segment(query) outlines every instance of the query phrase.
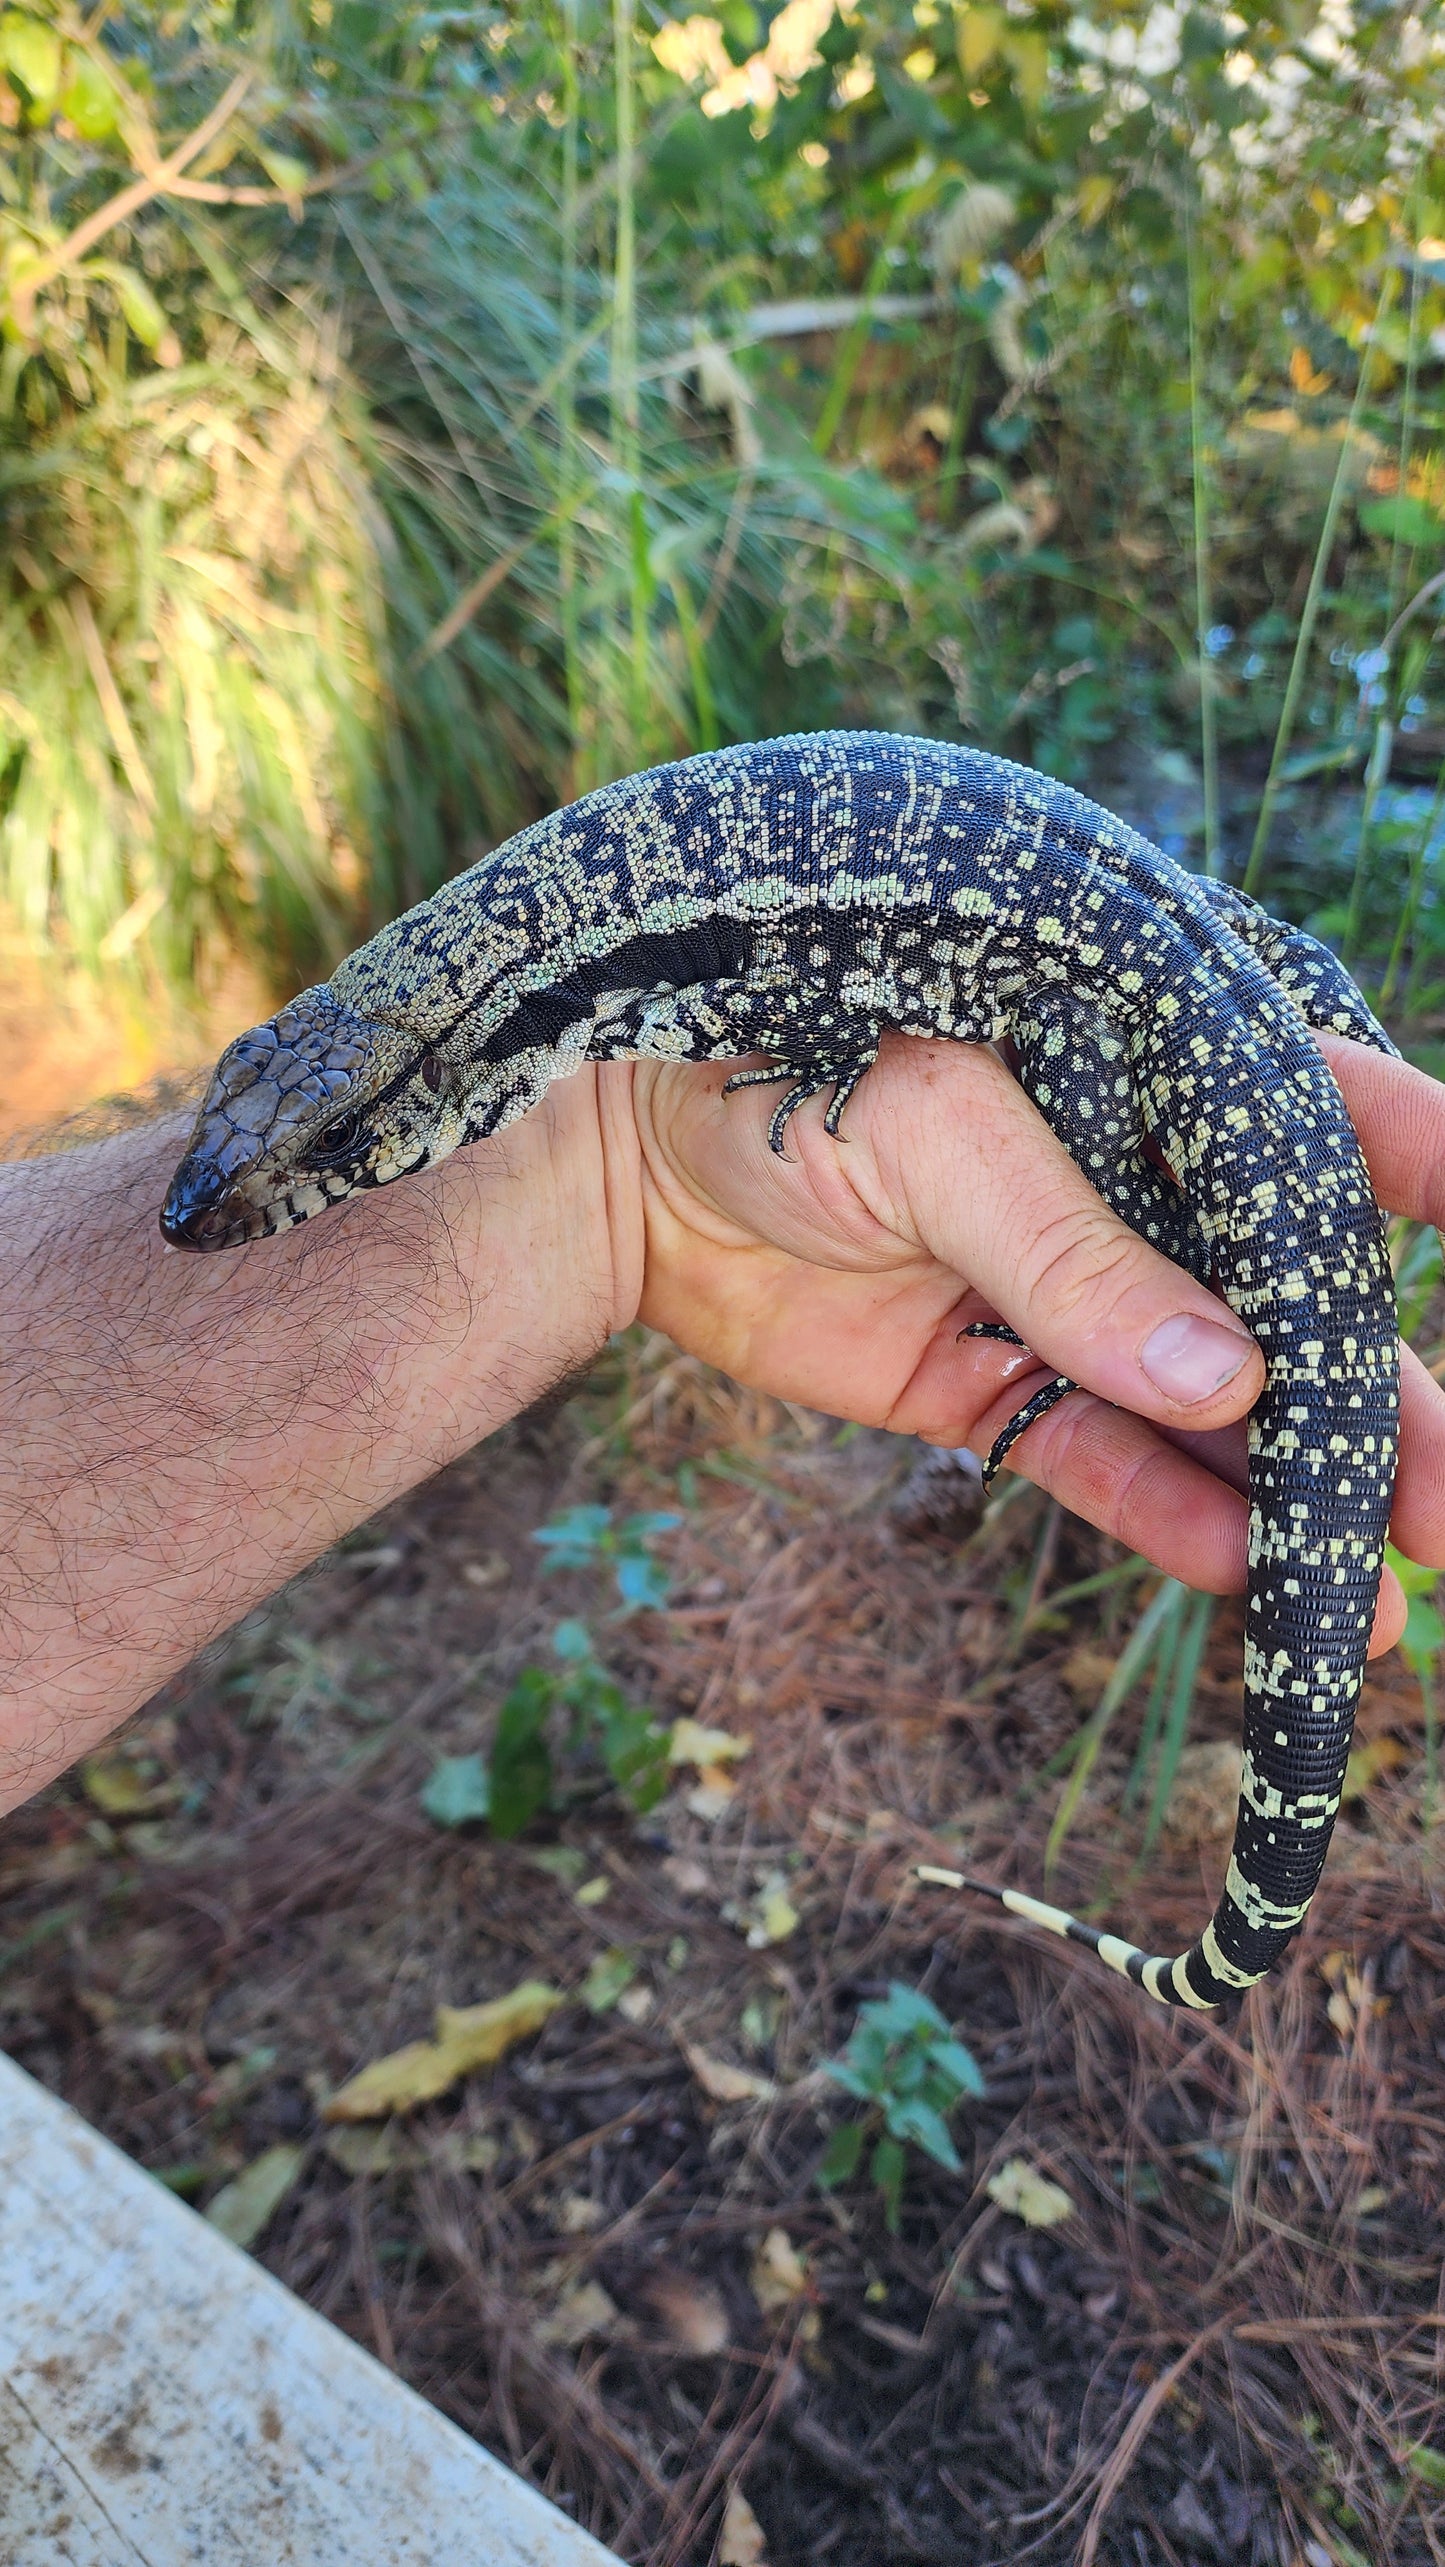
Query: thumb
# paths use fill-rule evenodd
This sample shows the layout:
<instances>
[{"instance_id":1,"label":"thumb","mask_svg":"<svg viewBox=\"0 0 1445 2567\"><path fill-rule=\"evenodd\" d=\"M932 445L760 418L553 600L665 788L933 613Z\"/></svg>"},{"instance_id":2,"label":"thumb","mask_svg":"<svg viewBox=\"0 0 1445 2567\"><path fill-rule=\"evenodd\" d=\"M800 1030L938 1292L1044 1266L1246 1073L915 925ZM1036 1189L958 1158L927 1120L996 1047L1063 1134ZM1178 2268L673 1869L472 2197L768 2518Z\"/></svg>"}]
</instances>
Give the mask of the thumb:
<instances>
[{"instance_id":1,"label":"thumb","mask_svg":"<svg viewBox=\"0 0 1445 2567\"><path fill-rule=\"evenodd\" d=\"M891 1218L952 1271L967 1278L1048 1365L1119 1406L1170 1427L1207 1430L1242 1415L1259 1395L1264 1379L1263 1355L1241 1321L1203 1286L1139 1238L1104 1203L995 1054L973 1052L964 1078L951 1046L900 1040L890 1060L887 1112L866 1117L872 1170L891 1198Z\"/></svg>"}]
</instances>

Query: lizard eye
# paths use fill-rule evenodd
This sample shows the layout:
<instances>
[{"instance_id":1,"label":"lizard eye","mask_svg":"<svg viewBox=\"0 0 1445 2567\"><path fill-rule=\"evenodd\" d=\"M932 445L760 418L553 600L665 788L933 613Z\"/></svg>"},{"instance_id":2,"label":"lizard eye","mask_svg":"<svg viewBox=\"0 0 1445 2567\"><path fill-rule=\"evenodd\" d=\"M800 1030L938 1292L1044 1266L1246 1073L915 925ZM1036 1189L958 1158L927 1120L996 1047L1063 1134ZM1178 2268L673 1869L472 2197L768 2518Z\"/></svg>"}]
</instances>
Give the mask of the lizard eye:
<instances>
[{"instance_id":1,"label":"lizard eye","mask_svg":"<svg viewBox=\"0 0 1445 2567\"><path fill-rule=\"evenodd\" d=\"M359 1110L351 1110L336 1118L317 1135L317 1153L328 1158L349 1154L363 1137L365 1126L365 1115Z\"/></svg>"}]
</instances>

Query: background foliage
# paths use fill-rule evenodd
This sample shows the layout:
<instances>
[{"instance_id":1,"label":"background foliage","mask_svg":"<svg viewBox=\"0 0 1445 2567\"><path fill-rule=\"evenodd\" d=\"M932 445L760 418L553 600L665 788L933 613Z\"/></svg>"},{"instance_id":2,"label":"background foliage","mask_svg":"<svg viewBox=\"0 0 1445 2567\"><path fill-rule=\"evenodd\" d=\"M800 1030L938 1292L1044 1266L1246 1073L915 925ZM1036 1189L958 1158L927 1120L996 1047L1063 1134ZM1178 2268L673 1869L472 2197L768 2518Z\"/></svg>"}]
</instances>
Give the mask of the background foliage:
<instances>
[{"instance_id":1,"label":"background foliage","mask_svg":"<svg viewBox=\"0 0 1445 2567\"><path fill-rule=\"evenodd\" d=\"M642 762L795 724L870 722L965 738L1100 786L1194 860L1244 871L1372 955L1393 996L1431 1005L1438 927L1431 785L1444 739L1430 647L1445 534L1445 217L1440 8L1095 6L804 0L669 19L624 0L438 10L348 0L190 0L176 7L12 8L0 13L0 887L33 942L113 972L195 987L239 944L286 986L550 802Z\"/></svg>"}]
</instances>

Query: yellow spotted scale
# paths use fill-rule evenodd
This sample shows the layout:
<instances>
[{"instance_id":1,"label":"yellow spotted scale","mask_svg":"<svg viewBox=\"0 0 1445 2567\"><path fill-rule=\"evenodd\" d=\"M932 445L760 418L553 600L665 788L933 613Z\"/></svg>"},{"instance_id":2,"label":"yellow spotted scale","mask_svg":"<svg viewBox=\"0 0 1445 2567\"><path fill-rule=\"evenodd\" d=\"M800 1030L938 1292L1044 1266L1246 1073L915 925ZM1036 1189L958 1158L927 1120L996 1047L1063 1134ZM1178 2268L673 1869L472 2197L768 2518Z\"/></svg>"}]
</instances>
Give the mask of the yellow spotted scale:
<instances>
[{"instance_id":1,"label":"yellow spotted scale","mask_svg":"<svg viewBox=\"0 0 1445 2567\"><path fill-rule=\"evenodd\" d=\"M1023 1087L1101 1194L1135 1230L1202 1279L1212 1274L1265 1350L1268 1383L1251 1419L1244 1777L1232 1855L1216 1916L1185 1955L1157 1959L1015 1891L992 1891L1017 1913L1083 1943L1162 2002L1204 2008L1263 1977L1306 1914L1337 1811L1380 1574L1398 1444L1397 1323L1380 1216L1352 1126L1307 1026L1392 1048L1333 955L1223 885L1195 879L1116 818L1055 781L964 746L865 732L825 732L716 751L609 785L519 834L379 934L223 1055L160 1218L173 1245L222 1250L273 1233L494 1134L585 1061L623 1056L712 1061L761 1051L771 1065L740 1077L784 1086L769 1132L775 1149L802 1100L828 1090L831 1130L886 1030L974 1043L1011 1038ZM1011 1423L990 1464L1071 1384L1055 1380Z\"/></svg>"}]
</instances>

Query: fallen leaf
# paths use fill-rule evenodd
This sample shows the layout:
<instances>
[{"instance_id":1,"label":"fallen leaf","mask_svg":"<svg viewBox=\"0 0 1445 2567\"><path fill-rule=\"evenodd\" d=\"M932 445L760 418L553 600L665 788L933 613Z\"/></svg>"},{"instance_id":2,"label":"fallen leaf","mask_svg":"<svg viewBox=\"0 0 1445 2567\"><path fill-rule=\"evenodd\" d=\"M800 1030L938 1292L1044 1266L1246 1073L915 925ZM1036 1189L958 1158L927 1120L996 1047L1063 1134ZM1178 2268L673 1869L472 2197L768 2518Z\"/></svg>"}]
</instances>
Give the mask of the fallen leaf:
<instances>
[{"instance_id":1,"label":"fallen leaf","mask_svg":"<svg viewBox=\"0 0 1445 2567\"><path fill-rule=\"evenodd\" d=\"M805 2294L808 2287L807 2265L782 2227L774 2227L767 2232L754 2256L749 2277L754 2296L764 2314L772 2314Z\"/></svg>"},{"instance_id":2,"label":"fallen leaf","mask_svg":"<svg viewBox=\"0 0 1445 2567\"><path fill-rule=\"evenodd\" d=\"M727 2309L716 2287L679 2268L666 2266L654 2269L640 2287L639 2294L658 2317L679 2351L696 2356L713 2356L725 2350L731 2337Z\"/></svg>"},{"instance_id":3,"label":"fallen leaf","mask_svg":"<svg viewBox=\"0 0 1445 2567\"><path fill-rule=\"evenodd\" d=\"M515 2043L538 2029L564 2000L560 1992L539 1981L526 1981L504 1997L467 2009L437 2008L435 2040L414 2043L367 2066L329 2098L321 2115L328 2123L378 2119L393 2111L407 2111L438 2096L475 2069L493 2064Z\"/></svg>"},{"instance_id":4,"label":"fallen leaf","mask_svg":"<svg viewBox=\"0 0 1445 2567\"><path fill-rule=\"evenodd\" d=\"M390 2173L411 2160L412 2152L403 2136L395 2128L339 2127L328 2134L323 2144L326 2156L349 2176L358 2177Z\"/></svg>"},{"instance_id":5,"label":"fallen leaf","mask_svg":"<svg viewBox=\"0 0 1445 2567\"><path fill-rule=\"evenodd\" d=\"M86 1758L80 1767L80 1779L88 1800L107 1818L125 1819L173 1806L185 1789L179 1779L160 1776L151 1758L139 1759L122 1751L111 1756Z\"/></svg>"},{"instance_id":6,"label":"fallen leaf","mask_svg":"<svg viewBox=\"0 0 1445 2567\"><path fill-rule=\"evenodd\" d=\"M725 2505L717 2555L718 2567L767 2567L766 2545L762 2529L754 2512L740 2488L734 2486L729 2490Z\"/></svg>"},{"instance_id":7,"label":"fallen leaf","mask_svg":"<svg viewBox=\"0 0 1445 2567\"><path fill-rule=\"evenodd\" d=\"M1012 2158L987 2182L985 2189L996 2205L1006 2212L1018 2216L1028 2227L1050 2228L1072 2215L1076 2207L1072 2197L1063 2187L1041 2175L1022 2158Z\"/></svg>"},{"instance_id":8,"label":"fallen leaf","mask_svg":"<svg viewBox=\"0 0 1445 2567\"><path fill-rule=\"evenodd\" d=\"M1390 2187L1374 2184L1364 2187L1351 2207L1351 2215L1358 2218L1367 2218L1382 2209L1391 2199Z\"/></svg>"},{"instance_id":9,"label":"fallen leaf","mask_svg":"<svg viewBox=\"0 0 1445 2567\"><path fill-rule=\"evenodd\" d=\"M771 2100L778 2090L772 2081L719 2059L700 2046L684 2042L680 2045L696 2079L710 2099L720 2103L759 2102Z\"/></svg>"},{"instance_id":10,"label":"fallen leaf","mask_svg":"<svg viewBox=\"0 0 1445 2567\"><path fill-rule=\"evenodd\" d=\"M542 1849L528 1855L526 1859L537 1869L556 1879L568 1890L574 1889L587 1870L587 1858L581 1850L570 1846L559 1845Z\"/></svg>"},{"instance_id":11,"label":"fallen leaf","mask_svg":"<svg viewBox=\"0 0 1445 2567\"><path fill-rule=\"evenodd\" d=\"M686 1807L690 1813L706 1824L714 1824L725 1815L736 1795L736 1786L724 1768L713 1767L705 1770L698 1783L686 1796Z\"/></svg>"},{"instance_id":12,"label":"fallen leaf","mask_svg":"<svg viewBox=\"0 0 1445 2567\"><path fill-rule=\"evenodd\" d=\"M511 1575L510 1564L503 1555L494 1551L479 1559L468 1559L461 1564L461 1575L465 1582L475 1588L485 1590L507 1583Z\"/></svg>"},{"instance_id":13,"label":"fallen leaf","mask_svg":"<svg viewBox=\"0 0 1445 2567\"><path fill-rule=\"evenodd\" d=\"M560 2195L554 2208L554 2225L562 2234L573 2235L591 2234L604 2223L606 2215L604 2205L591 2196L569 2190Z\"/></svg>"},{"instance_id":14,"label":"fallen leaf","mask_svg":"<svg viewBox=\"0 0 1445 2567\"><path fill-rule=\"evenodd\" d=\"M604 1874L595 1876L583 1883L575 1892L576 1904L584 1908L588 1908L602 1904L610 1894L612 1883L609 1877Z\"/></svg>"},{"instance_id":15,"label":"fallen leaf","mask_svg":"<svg viewBox=\"0 0 1445 2567\"><path fill-rule=\"evenodd\" d=\"M652 1989L643 1982L638 1981L625 1989L618 2000L618 2012L628 2021L634 2024L640 2024L648 2019L654 2009L655 1999Z\"/></svg>"},{"instance_id":16,"label":"fallen leaf","mask_svg":"<svg viewBox=\"0 0 1445 2567\"><path fill-rule=\"evenodd\" d=\"M440 2132L430 2144L427 2151L430 2161L449 2172L489 2173L500 2162L502 2147L500 2140L488 2131L453 2131Z\"/></svg>"},{"instance_id":17,"label":"fallen leaf","mask_svg":"<svg viewBox=\"0 0 1445 2567\"><path fill-rule=\"evenodd\" d=\"M627 1952L617 1946L595 1955L578 1992L581 2001L593 2015L601 2015L614 2007L637 1975L637 1964Z\"/></svg>"},{"instance_id":18,"label":"fallen leaf","mask_svg":"<svg viewBox=\"0 0 1445 2567\"><path fill-rule=\"evenodd\" d=\"M739 1737L724 1728L710 1727L684 1716L673 1723L669 1734L668 1761L672 1765L691 1764L701 1769L719 1767L743 1758L750 1753L752 1741L749 1736Z\"/></svg>"},{"instance_id":19,"label":"fallen leaf","mask_svg":"<svg viewBox=\"0 0 1445 2567\"><path fill-rule=\"evenodd\" d=\"M663 1873L680 1895L687 1897L705 1897L713 1888L711 1877L705 1867L693 1857L672 1855L665 1858L662 1867Z\"/></svg>"},{"instance_id":20,"label":"fallen leaf","mask_svg":"<svg viewBox=\"0 0 1445 2567\"><path fill-rule=\"evenodd\" d=\"M1377 1779L1409 1762L1409 1750L1395 1737L1385 1733L1357 1747L1349 1754L1341 1795L1342 1801L1348 1803L1362 1798Z\"/></svg>"},{"instance_id":21,"label":"fallen leaf","mask_svg":"<svg viewBox=\"0 0 1445 2567\"><path fill-rule=\"evenodd\" d=\"M595 2282L586 2282L565 2293L535 2331L540 2343L568 2349L575 2348L590 2338L610 2335L616 2326L619 2316L617 2305L603 2287Z\"/></svg>"},{"instance_id":22,"label":"fallen leaf","mask_svg":"<svg viewBox=\"0 0 1445 2567\"><path fill-rule=\"evenodd\" d=\"M788 1895L786 1881L782 1874L774 1872L760 1888L753 1904L753 1915L747 1938L749 1948L759 1949L785 1941L796 1929L801 1920Z\"/></svg>"},{"instance_id":23,"label":"fallen leaf","mask_svg":"<svg viewBox=\"0 0 1445 2567\"><path fill-rule=\"evenodd\" d=\"M248 2249L263 2231L296 2181L307 2151L301 2145L281 2144L266 2150L226 2184L205 2209L204 2218L235 2246Z\"/></svg>"}]
</instances>

